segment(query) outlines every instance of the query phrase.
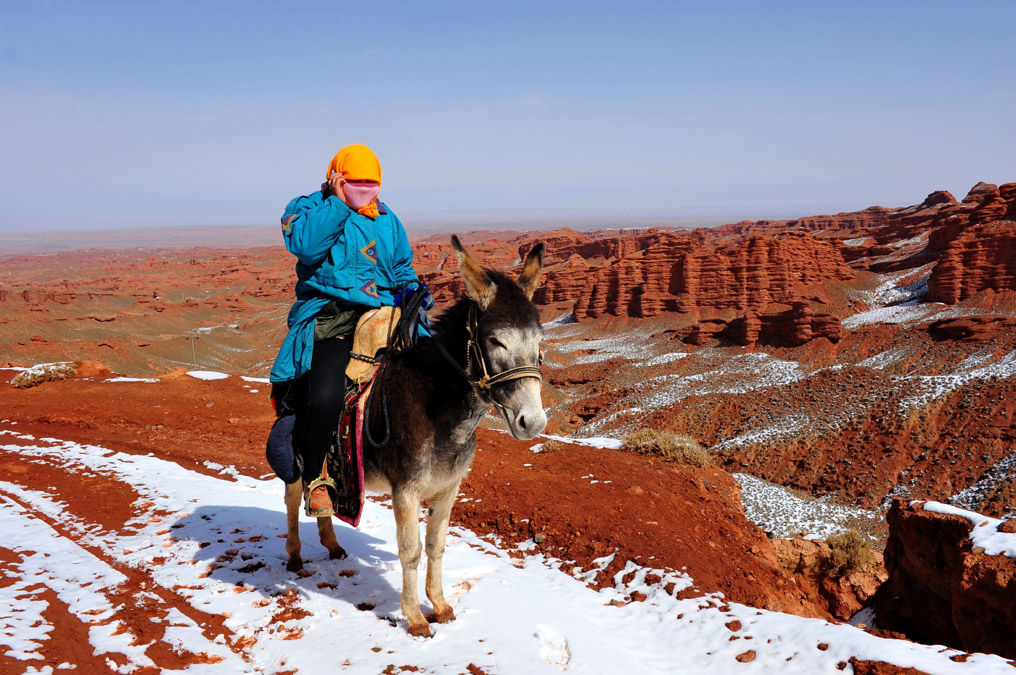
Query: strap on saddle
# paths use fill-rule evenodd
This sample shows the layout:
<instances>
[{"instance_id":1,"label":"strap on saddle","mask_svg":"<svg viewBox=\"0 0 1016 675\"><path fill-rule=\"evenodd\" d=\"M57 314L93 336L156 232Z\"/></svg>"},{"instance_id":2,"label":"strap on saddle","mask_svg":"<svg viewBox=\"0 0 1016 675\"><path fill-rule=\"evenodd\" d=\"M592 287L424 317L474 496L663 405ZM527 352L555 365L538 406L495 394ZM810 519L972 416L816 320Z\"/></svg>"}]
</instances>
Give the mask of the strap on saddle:
<instances>
[{"instance_id":1,"label":"strap on saddle","mask_svg":"<svg viewBox=\"0 0 1016 675\"><path fill-rule=\"evenodd\" d=\"M356 384L361 384L371 379L379 366L380 361L375 355L389 346L394 330L400 320L401 312L398 307L385 306L365 312L358 321L353 338L349 362L345 372L346 376Z\"/></svg>"}]
</instances>

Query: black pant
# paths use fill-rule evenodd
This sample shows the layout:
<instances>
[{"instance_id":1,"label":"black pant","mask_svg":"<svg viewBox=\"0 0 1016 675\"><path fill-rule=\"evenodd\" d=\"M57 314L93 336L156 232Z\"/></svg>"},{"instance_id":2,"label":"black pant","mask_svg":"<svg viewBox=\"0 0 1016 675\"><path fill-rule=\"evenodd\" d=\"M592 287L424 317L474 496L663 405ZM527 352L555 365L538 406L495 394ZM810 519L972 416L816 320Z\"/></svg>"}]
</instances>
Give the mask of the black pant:
<instances>
[{"instance_id":1,"label":"black pant","mask_svg":"<svg viewBox=\"0 0 1016 675\"><path fill-rule=\"evenodd\" d=\"M320 476L322 465L335 435L343 408L346 385L345 370L349 359L352 336L333 338L314 343L311 369L301 377L289 383L277 385L276 396L279 414L296 414L293 438L296 450L303 458L303 479L308 482Z\"/></svg>"}]
</instances>

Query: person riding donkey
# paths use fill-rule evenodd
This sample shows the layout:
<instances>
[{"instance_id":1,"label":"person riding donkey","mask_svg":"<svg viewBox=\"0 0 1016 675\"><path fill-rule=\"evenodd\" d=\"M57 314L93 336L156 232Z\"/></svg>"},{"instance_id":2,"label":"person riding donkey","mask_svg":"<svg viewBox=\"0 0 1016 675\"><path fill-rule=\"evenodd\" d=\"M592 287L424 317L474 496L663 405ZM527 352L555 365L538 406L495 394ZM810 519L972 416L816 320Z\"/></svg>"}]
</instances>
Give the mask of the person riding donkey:
<instances>
[{"instance_id":1,"label":"person riding donkey","mask_svg":"<svg viewBox=\"0 0 1016 675\"><path fill-rule=\"evenodd\" d=\"M303 479L306 514L317 517L334 515L331 494L319 478L343 408L346 385L345 371L350 358L353 333L362 314L373 308L397 305L396 290L415 282L422 287L413 266L413 253L401 221L378 197L381 183L381 165L375 154L363 144L343 147L327 166L326 181L318 192L291 200L280 221L286 249L297 257L296 301L288 314L288 331L269 376L277 419L268 438L267 456L272 467L287 484Z\"/></svg>"}]
</instances>

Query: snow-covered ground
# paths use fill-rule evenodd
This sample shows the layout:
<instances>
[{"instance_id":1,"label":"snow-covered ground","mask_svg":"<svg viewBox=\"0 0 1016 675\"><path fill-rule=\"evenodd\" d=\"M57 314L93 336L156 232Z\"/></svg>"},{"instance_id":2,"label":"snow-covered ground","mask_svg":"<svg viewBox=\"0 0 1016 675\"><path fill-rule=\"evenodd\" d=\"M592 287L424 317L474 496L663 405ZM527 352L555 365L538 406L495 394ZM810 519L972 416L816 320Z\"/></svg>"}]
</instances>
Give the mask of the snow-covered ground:
<instances>
[{"instance_id":1,"label":"snow-covered ground","mask_svg":"<svg viewBox=\"0 0 1016 675\"><path fill-rule=\"evenodd\" d=\"M1002 555L1016 559L1016 534L1000 532L998 528L1004 521L935 501L923 502L923 510L931 512L960 516L968 520L972 528L969 536L973 548L983 548L986 555Z\"/></svg>"},{"instance_id":2,"label":"snow-covered ground","mask_svg":"<svg viewBox=\"0 0 1016 675\"><path fill-rule=\"evenodd\" d=\"M835 504L827 500L804 498L797 496L787 488L744 473L733 474L743 489L741 497L746 517L774 537L790 538L806 532L807 538L825 539L847 529L856 529L869 534L881 530L884 522L884 515L877 511Z\"/></svg>"},{"instance_id":3,"label":"snow-covered ground","mask_svg":"<svg viewBox=\"0 0 1016 675\"><path fill-rule=\"evenodd\" d=\"M197 379L206 380L214 380L225 379L229 377L229 374L216 371L197 370L187 371L186 374Z\"/></svg>"},{"instance_id":4,"label":"snow-covered ground","mask_svg":"<svg viewBox=\"0 0 1016 675\"><path fill-rule=\"evenodd\" d=\"M58 639L43 613L47 603L37 589L52 589L89 628L88 639L95 650L125 654L128 662L117 670L127 673L152 665L136 635L116 618L114 596L124 584L123 566L142 570L157 584L153 601L173 593L201 612L221 615L233 637L211 639L187 613L172 609L165 611L166 640L218 662L189 665L187 673L229 673L295 671L309 674L331 672L369 673L394 672L404 664L429 673L461 673L472 667L487 673L841 673L840 666L851 657L886 661L932 673L1013 673L1003 658L976 654L963 663L949 660L957 651L874 637L857 628L724 603L717 596L679 600L662 589L668 581L678 590L694 582L688 576L666 572L662 583L646 584L647 569L629 568L618 575L617 587L596 592L585 585L581 571L571 576L558 570L559 563L534 554L521 559L468 531L452 527L444 560L445 588L458 619L435 627L433 639L409 637L399 607L401 575L390 503L369 501L359 530L336 524L339 539L351 557L333 562L316 542L316 527L308 518L301 522L306 570L301 574L286 572L282 534L285 522L281 482L250 479L225 466L222 478L200 474L155 457L125 454L106 448L20 434L15 424L1 423L0 451L125 482L137 490L136 517L123 532L112 532L68 514L58 495L24 488L13 475L0 480L0 536L17 559L1 569L17 578L0 586L0 600L11 609L0 614L0 652L17 659L31 658L47 640ZM623 602L632 589L647 594L645 602ZM305 610L288 619L278 617L287 607ZM619 581L628 571L636 573L628 585Z\"/></svg>"},{"instance_id":5,"label":"snow-covered ground","mask_svg":"<svg viewBox=\"0 0 1016 675\"><path fill-rule=\"evenodd\" d=\"M619 357L633 360L643 358L647 353L656 347L654 338L645 331L635 330L625 332L615 336L591 340L573 340L556 346L555 350L562 353L569 353L582 350L587 350L593 353L579 356L572 361L574 365L595 363ZM559 338L566 337L571 331L566 328L554 331L553 338Z\"/></svg>"},{"instance_id":6,"label":"snow-covered ground","mask_svg":"<svg viewBox=\"0 0 1016 675\"><path fill-rule=\"evenodd\" d=\"M1016 450L988 469L979 480L949 499L949 503L962 508L968 508L981 503L1005 481L1016 480Z\"/></svg>"}]
</instances>

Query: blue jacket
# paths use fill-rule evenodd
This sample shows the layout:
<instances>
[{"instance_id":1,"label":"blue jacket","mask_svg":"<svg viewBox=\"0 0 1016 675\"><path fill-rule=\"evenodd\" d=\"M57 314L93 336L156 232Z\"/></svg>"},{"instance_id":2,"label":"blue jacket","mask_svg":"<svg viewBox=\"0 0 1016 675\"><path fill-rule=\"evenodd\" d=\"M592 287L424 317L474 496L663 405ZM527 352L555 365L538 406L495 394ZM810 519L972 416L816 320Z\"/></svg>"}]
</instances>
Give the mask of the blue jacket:
<instances>
[{"instance_id":1,"label":"blue jacket","mask_svg":"<svg viewBox=\"0 0 1016 675\"><path fill-rule=\"evenodd\" d=\"M418 278L412 266L413 253L401 221L379 201L379 215L373 219L359 214L337 197L317 192L310 195L295 198L288 205L282 218L282 230L286 248L297 257L296 301L289 312L288 321L289 330L270 373L270 381L274 383L293 380L307 372L311 365L316 315L333 299L342 304L371 308L393 304L393 288Z\"/></svg>"}]
</instances>

